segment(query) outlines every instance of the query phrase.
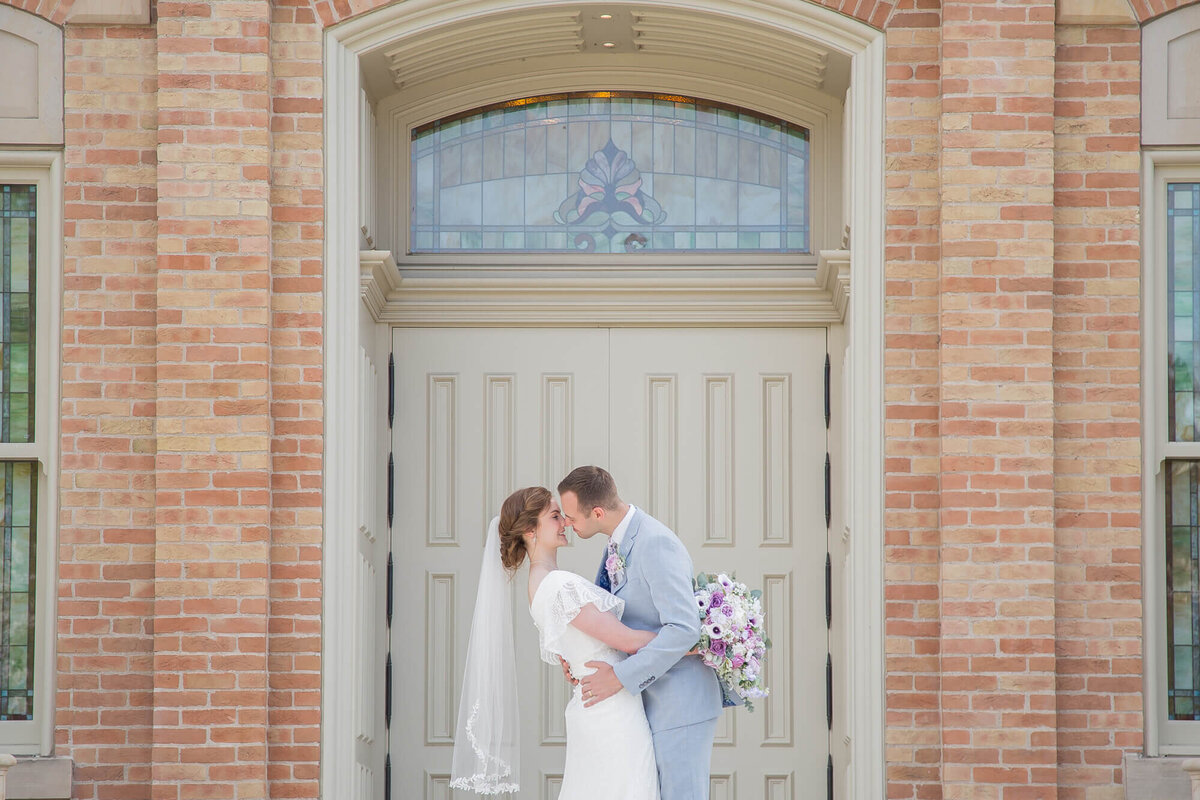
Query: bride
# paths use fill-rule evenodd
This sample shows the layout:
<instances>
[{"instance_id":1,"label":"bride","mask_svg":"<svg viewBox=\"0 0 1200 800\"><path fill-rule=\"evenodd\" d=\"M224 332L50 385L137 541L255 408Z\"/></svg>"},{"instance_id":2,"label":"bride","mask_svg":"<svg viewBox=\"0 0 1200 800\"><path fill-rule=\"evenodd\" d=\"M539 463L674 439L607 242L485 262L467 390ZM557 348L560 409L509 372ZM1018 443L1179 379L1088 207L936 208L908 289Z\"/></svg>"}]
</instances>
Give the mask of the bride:
<instances>
[{"instance_id":1,"label":"bride","mask_svg":"<svg viewBox=\"0 0 1200 800\"><path fill-rule=\"evenodd\" d=\"M615 663L649 643L656 634L627 627L619 621L625 603L579 575L557 568L557 549L567 543L564 519L549 489L531 486L511 494L489 526L470 637L454 751L451 786L486 795L519 791L519 730L510 584L515 571L529 558L528 594L530 613L539 631L541 658L558 667L562 658L576 679L594 671L587 662ZM565 712L567 747L559 800L587 800L600 794L631 800L658 800L658 786L653 743L641 698L625 691L585 709L578 682Z\"/></svg>"}]
</instances>

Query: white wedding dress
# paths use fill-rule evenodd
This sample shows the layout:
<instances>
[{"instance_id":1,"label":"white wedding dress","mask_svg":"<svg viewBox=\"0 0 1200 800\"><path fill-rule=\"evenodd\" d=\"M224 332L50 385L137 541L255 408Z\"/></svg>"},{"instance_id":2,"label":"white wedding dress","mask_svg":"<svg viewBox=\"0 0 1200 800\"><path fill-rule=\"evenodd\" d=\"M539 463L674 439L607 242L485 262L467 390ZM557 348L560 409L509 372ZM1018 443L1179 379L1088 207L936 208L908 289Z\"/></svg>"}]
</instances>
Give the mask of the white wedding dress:
<instances>
[{"instance_id":1,"label":"white wedding dress","mask_svg":"<svg viewBox=\"0 0 1200 800\"><path fill-rule=\"evenodd\" d=\"M584 707L580 686L576 685L565 712L567 739L565 764L559 800L595 800L599 798L620 798L624 800L658 800L657 771L652 739L641 698L623 689L613 696L589 708ZM530 605L530 613L539 630L542 659L558 667L562 655L577 678L595 671L584 666L589 661L618 662L627 656L569 624L583 607L591 603L601 611L621 616L624 606L623 601L576 574L565 570L555 570L547 574L537 589Z\"/></svg>"}]
</instances>

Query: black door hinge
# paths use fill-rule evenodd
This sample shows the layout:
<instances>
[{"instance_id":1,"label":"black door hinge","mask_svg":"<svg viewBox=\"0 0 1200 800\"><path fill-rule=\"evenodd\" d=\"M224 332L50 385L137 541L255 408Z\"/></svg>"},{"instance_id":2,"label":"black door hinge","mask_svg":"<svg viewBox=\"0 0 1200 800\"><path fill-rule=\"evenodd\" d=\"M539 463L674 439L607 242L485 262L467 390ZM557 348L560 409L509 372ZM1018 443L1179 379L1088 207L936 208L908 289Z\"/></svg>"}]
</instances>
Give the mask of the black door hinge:
<instances>
[{"instance_id":1,"label":"black door hinge","mask_svg":"<svg viewBox=\"0 0 1200 800\"><path fill-rule=\"evenodd\" d=\"M385 724L390 731L390 724L392 716L392 659L389 651L385 665L385 696L384 700Z\"/></svg>"},{"instance_id":2,"label":"black door hinge","mask_svg":"<svg viewBox=\"0 0 1200 800\"><path fill-rule=\"evenodd\" d=\"M832 661L831 654L827 654L826 680L827 698L826 708L827 714L827 727L832 731L833 717L833 680Z\"/></svg>"},{"instance_id":3,"label":"black door hinge","mask_svg":"<svg viewBox=\"0 0 1200 800\"><path fill-rule=\"evenodd\" d=\"M394 581L394 568L393 555L389 551L386 570L386 604L385 609L387 626L390 631L392 623L393 611Z\"/></svg>"},{"instance_id":4,"label":"black door hinge","mask_svg":"<svg viewBox=\"0 0 1200 800\"><path fill-rule=\"evenodd\" d=\"M390 532L393 524L394 510L394 458L392 453L389 453L387 465L387 526Z\"/></svg>"},{"instance_id":5,"label":"black door hinge","mask_svg":"<svg viewBox=\"0 0 1200 800\"><path fill-rule=\"evenodd\" d=\"M831 418L831 362L829 354L827 352L824 367L824 411L826 428L829 429Z\"/></svg>"},{"instance_id":6,"label":"black door hinge","mask_svg":"<svg viewBox=\"0 0 1200 800\"><path fill-rule=\"evenodd\" d=\"M832 613L832 577L831 554L827 552L825 568L825 613L827 625L827 629L831 629ZM390 618L390 602L389 604L389 620ZM389 575L390 573L390 562L389 564Z\"/></svg>"},{"instance_id":7,"label":"black door hinge","mask_svg":"<svg viewBox=\"0 0 1200 800\"><path fill-rule=\"evenodd\" d=\"M387 411L388 425L389 429L393 428L395 400L395 369L394 354L389 354L388 367L388 400Z\"/></svg>"},{"instance_id":8,"label":"black door hinge","mask_svg":"<svg viewBox=\"0 0 1200 800\"><path fill-rule=\"evenodd\" d=\"M825 483L825 494L824 498L825 508L825 518L827 529L831 526L832 501L831 480L831 459L829 453L826 454L824 473Z\"/></svg>"}]
</instances>

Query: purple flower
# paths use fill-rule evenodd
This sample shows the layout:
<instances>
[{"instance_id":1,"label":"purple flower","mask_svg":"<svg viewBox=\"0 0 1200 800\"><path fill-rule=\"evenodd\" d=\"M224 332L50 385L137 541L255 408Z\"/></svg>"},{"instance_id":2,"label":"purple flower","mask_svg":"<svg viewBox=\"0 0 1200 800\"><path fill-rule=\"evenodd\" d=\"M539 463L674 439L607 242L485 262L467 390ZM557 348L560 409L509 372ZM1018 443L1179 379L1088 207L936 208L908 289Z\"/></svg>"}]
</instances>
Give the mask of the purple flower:
<instances>
[{"instance_id":1,"label":"purple flower","mask_svg":"<svg viewBox=\"0 0 1200 800\"><path fill-rule=\"evenodd\" d=\"M721 607L725 599L725 593L719 590L712 592L710 607L714 609Z\"/></svg>"},{"instance_id":2,"label":"purple flower","mask_svg":"<svg viewBox=\"0 0 1200 800\"><path fill-rule=\"evenodd\" d=\"M609 555L606 561L606 569L611 572L615 572L617 570L618 564L617 556L615 555Z\"/></svg>"},{"instance_id":3,"label":"purple flower","mask_svg":"<svg viewBox=\"0 0 1200 800\"><path fill-rule=\"evenodd\" d=\"M745 661L741 656L734 656L732 660L732 664L735 669L742 667Z\"/></svg>"},{"instance_id":4,"label":"purple flower","mask_svg":"<svg viewBox=\"0 0 1200 800\"><path fill-rule=\"evenodd\" d=\"M715 655L723 657L726 649L726 645L724 641L718 639L711 642L710 649Z\"/></svg>"}]
</instances>

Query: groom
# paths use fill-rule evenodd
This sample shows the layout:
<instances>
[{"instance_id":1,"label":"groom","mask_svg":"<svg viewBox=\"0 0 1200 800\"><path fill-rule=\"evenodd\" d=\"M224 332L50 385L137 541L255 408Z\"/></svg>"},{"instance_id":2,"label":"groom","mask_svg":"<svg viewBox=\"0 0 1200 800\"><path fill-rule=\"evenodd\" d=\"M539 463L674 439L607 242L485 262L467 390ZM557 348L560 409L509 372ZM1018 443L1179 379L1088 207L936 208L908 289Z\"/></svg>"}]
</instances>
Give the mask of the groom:
<instances>
[{"instance_id":1,"label":"groom","mask_svg":"<svg viewBox=\"0 0 1200 800\"><path fill-rule=\"evenodd\" d=\"M613 477L601 467L587 466L574 469L558 486L563 516L579 536L585 539L602 532L610 537L596 583L626 602L622 622L633 628L658 632L648 645L614 666L601 661L586 664L597 671L581 679L585 706L596 705L624 688L641 695L652 734L659 777L661 800L707 800L711 754L717 719L722 711L722 695L715 672L695 656L685 655L700 639L699 616L693 593L691 559L678 537L663 524L619 498Z\"/></svg>"}]
</instances>

